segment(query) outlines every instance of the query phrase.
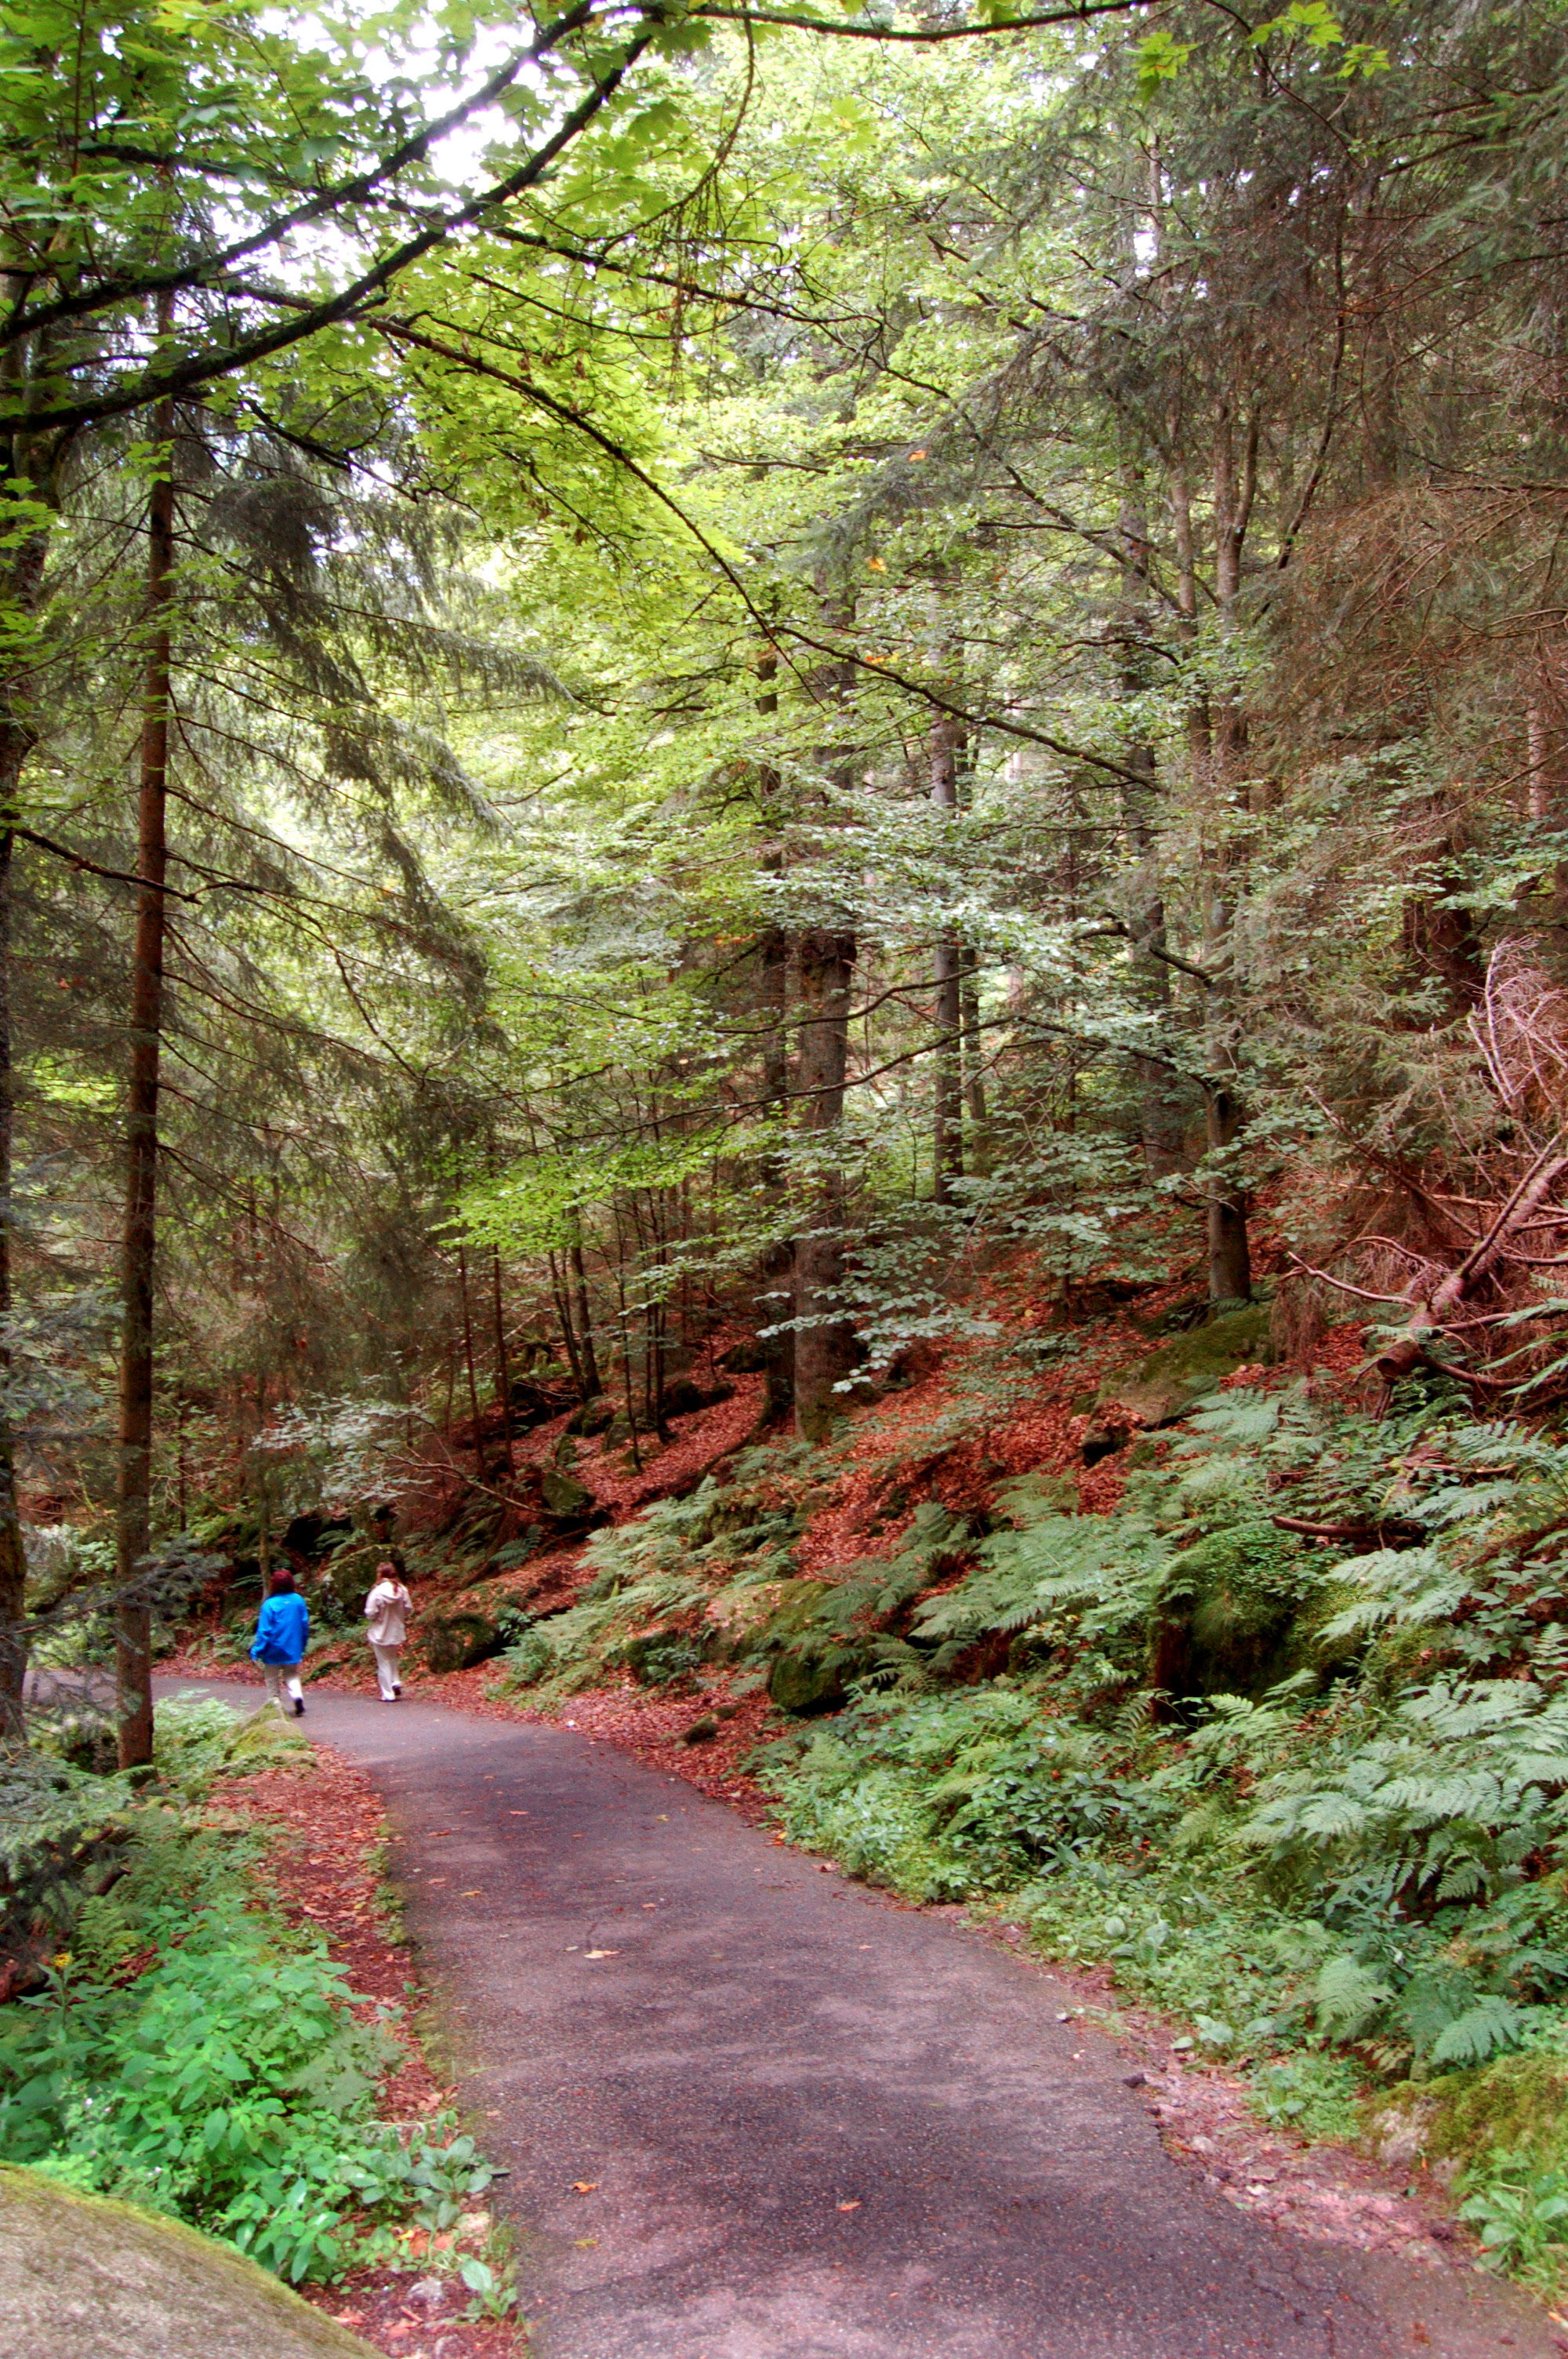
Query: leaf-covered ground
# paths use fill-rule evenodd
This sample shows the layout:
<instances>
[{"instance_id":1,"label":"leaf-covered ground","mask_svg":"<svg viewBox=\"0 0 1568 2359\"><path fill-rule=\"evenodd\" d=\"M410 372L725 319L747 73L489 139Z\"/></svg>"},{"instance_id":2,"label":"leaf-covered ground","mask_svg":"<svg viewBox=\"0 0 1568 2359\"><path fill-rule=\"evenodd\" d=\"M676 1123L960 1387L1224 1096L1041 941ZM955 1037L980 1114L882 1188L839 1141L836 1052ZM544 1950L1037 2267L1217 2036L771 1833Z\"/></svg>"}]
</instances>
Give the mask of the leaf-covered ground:
<instances>
[{"instance_id":1,"label":"leaf-covered ground","mask_svg":"<svg viewBox=\"0 0 1568 2359\"><path fill-rule=\"evenodd\" d=\"M334 1960L345 1969L368 2015L378 2002L394 2002L406 2011L393 2031L401 2057L383 2086L384 2109L396 2118L432 2114L456 2101L456 2092L439 2083L408 2019L420 2005L421 1991L408 1951L399 1940L395 1910L378 1867L384 1816L367 1776L329 1747L315 1745L306 1769L294 1763L225 1783L214 1820L262 1826L267 1834L266 1875L283 1914L324 1937ZM463 2320L464 2289L450 2278L381 2269L354 2272L329 2286L304 2285L303 2295L368 2343L398 2359L512 2359L526 2346L526 2334L517 2322ZM428 2249L427 2232L415 2227L404 2234L410 2261L417 2264Z\"/></svg>"}]
</instances>

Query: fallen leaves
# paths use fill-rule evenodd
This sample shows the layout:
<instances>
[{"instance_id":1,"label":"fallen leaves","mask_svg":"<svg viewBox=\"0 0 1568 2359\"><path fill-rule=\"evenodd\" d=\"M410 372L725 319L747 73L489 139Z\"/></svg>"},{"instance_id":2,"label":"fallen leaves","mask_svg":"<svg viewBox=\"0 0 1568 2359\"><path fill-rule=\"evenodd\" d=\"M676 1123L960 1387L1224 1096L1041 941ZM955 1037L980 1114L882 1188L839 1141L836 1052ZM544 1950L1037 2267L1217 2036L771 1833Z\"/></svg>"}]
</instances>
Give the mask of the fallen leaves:
<instances>
[{"instance_id":1,"label":"fallen leaves","mask_svg":"<svg viewBox=\"0 0 1568 2359\"><path fill-rule=\"evenodd\" d=\"M585 2194L597 2191L601 2182L575 2181L571 2183L572 2191L580 2194Z\"/></svg>"},{"instance_id":2,"label":"fallen leaves","mask_svg":"<svg viewBox=\"0 0 1568 2359\"><path fill-rule=\"evenodd\" d=\"M382 1924L375 1854L386 1832L383 1809L367 1777L323 1745L311 1750L307 1804L302 1807L302 1775L293 1767L264 1769L225 1783L221 1808L225 1823L265 1825L268 1838L268 1874L287 1914L324 1932L368 2016L379 2006L406 2006L411 1970L409 1957ZM408 2262L453 2248L453 2237L416 2231L404 2244L401 2266L354 2271L344 2284L303 2288L308 2299L363 2343L390 2355L417 2354L423 2321L406 2314ZM454 2092L438 2084L400 2017L387 2025L402 2053L382 2093L387 2114L405 2120L433 2114L453 2101ZM443 2320L442 2359L515 2359L515 2321Z\"/></svg>"},{"instance_id":3,"label":"fallen leaves","mask_svg":"<svg viewBox=\"0 0 1568 2359\"><path fill-rule=\"evenodd\" d=\"M839 2202L836 2207L838 2212L843 2213L852 2212L861 2208L860 2199L855 2199Z\"/></svg>"}]
</instances>

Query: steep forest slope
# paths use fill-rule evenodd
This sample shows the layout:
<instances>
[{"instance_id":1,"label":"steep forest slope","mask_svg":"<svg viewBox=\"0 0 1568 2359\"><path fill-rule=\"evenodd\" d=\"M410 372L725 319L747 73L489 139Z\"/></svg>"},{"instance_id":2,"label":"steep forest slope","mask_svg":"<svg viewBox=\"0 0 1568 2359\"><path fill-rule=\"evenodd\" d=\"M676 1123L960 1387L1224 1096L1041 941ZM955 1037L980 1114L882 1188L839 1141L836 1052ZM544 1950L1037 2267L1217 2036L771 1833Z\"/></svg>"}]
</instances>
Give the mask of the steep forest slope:
<instances>
[{"instance_id":1,"label":"steep forest slope","mask_svg":"<svg viewBox=\"0 0 1568 2359\"><path fill-rule=\"evenodd\" d=\"M362 1529L335 1535L314 1586L327 1613L389 1543L416 1582L424 1691L455 1696L467 1709L556 1712L779 1821L786 1835L908 1898L989 1908L1044 1952L1175 2018L1178 2048L1223 2065L1268 2123L1450 2174L1488 2252L1555 2290L1568 2250L1557 2208L1568 2063L1568 1958L1562 1893L1568 1732L1560 1553L1568 1527L1568 1453L1540 1424L1477 1417L1464 1386L1433 1373L1384 1390L1357 1319L1292 1350L1280 1299L1217 1313L1179 1285L1107 1287L1078 1303L1033 1298L1016 1262L989 1288L996 1335L946 1354L928 1347L823 1448L757 1431L758 1383L740 1373L639 1471L614 1441L574 1440L565 1415L536 1430L535 1481L569 1462L588 1538L515 1533L520 1509L434 1487L392 1541ZM192 1668L232 1660L251 1628L246 1610L191 1630ZM328 1637L314 1676L365 1680L362 1642Z\"/></svg>"}]
</instances>

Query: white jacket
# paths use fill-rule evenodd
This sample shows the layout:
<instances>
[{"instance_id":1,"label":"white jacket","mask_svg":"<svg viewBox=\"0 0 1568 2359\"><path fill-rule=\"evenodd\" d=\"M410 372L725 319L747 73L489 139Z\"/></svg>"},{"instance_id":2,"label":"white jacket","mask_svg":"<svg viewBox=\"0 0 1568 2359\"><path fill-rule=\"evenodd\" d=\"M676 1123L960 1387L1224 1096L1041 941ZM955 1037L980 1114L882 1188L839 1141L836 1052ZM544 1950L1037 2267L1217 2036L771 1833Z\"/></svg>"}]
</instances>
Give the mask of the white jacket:
<instances>
[{"instance_id":1,"label":"white jacket","mask_svg":"<svg viewBox=\"0 0 1568 2359\"><path fill-rule=\"evenodd\" d=\"M369 1621L368 1638L373 1645L397 1647L403 1645L406 1636L406 1616L412 1604L410 1594L399 1582L381 1581L372 1589L365 1601L364 1613Z\"/></svg>"}]
</instances>

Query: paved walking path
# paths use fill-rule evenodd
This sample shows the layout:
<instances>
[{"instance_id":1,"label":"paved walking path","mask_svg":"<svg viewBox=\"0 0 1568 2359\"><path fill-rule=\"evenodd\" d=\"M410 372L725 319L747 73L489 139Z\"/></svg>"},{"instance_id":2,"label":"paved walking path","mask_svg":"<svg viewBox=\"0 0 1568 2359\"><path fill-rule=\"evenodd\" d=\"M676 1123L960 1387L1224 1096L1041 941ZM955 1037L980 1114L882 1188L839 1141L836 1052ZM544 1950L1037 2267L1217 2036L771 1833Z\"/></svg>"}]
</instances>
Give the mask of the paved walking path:
<instances>
[{"instance_id":1,"label":"paved walking path","mask_svg":"<svg viewBox=\"0 0 1568 2359\"><path fill-rule=\"evenodd\" d=\"M524 2233L522 2274L539 2359L1231 2359L1547 2358L1560 2348L1536 2312L1481 2280L1281 2236L1214 2196L1166 2153L1111 2044L1055 2016L1053 1984L951 1921L893 1907L784 1848L694 1791L566 1728L492 1722L408 1701L395 1706L315 1690L304 1727L362 1764L385 1797L397 1836L393 1864L492 2156L511 2168L503 2201ZM255 1689L216 1689L254 1707Z\"/></svg>"}]
</instances>

